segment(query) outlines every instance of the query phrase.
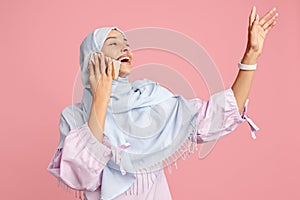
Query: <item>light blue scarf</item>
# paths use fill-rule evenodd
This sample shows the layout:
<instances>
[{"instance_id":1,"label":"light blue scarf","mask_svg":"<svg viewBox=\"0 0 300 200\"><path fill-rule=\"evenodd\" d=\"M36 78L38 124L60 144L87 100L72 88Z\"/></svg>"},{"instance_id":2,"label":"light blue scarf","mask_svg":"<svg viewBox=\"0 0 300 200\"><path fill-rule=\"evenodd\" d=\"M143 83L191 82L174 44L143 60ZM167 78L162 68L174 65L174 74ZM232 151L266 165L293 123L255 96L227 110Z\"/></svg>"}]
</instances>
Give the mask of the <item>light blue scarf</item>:
<instances>
[{"instance_id":1,"label":"light blue scarf","mask_svg":"<svg viewBox=\"0 0 300 200\"><path fill-rule=\"evenodd\" d=\"M192 137L196 137L196 128L197 108L188 101L179 95L175 95L168 90L157 83L146 79L129 82L127 77L124 78L120 77L116 80L113 80L111 98L107 110L105 123L104 134L108 137L113 149L117 150L119 158L111 159L104 168L101 187L101 199L105 200L109 200L114 198L126 191L132 184L136 178L135 174L140 172L160 170L164 167L170 165L179 158L188 150L190 143ZM110 30L115 29L121 32L125 36L117 27L98 28L85 38L80 48L80 60L82 75L82 81L85 86L82 99L82 117L74 117L82 121L75 123L80 125L86 122L90 112L92 101L92 96L88 80L88 60L93 52L100 52L104 41ZM123 147L121 151L118 150Z\"/></svg>"}]
</instances>

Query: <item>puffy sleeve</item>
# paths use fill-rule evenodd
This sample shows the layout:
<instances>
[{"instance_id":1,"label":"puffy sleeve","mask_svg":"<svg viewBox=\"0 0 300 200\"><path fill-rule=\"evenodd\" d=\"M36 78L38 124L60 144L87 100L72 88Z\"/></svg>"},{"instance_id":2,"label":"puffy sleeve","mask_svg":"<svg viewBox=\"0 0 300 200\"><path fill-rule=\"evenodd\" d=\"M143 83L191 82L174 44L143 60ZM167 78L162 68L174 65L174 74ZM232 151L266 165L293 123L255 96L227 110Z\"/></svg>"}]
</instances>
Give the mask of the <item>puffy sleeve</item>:
<instances>
[{"instance_id":1,"label":"puffy sleeve","mask_svg":"<svg viewBox=\"0 0 300 200\"><path fill-rule=\"evenodd\" d=\"M237 128L238 125L245 121L250 125L252 138L255 139L254 131L260 130L248 116L247 111L248 104L249 98L246 102L242 114L240 114L238 108L236 100L233 92L231 88L229 89L213 94L207 102L197 98L189 100L198 108L197 125L197 143L201 143L213 141L218 139L228 134Z\"/></svg>"},{"instance_id":2,"label":"puffy sleeve","mask_svg":"<svg viewBox=\"0 0 300 200\"><path fill-rule=\"evenodd\" d=\"M102 177L102 171L109 160L112 156L112 152L109 145L108 139L104 136L101 144L93 134L90 129L87 122L81 126L77 128L71 130L66 133L61 132L61 136L65 135L63 144L62 148L58 148L55 153L48 167L48 171L57 178L59 182L63 181L62 182L73 189L77 190L94 191L100 186ZM67 122L61 116L60 125L60 131L66 131L68 126Z\"/></svg>"}]
</instances>

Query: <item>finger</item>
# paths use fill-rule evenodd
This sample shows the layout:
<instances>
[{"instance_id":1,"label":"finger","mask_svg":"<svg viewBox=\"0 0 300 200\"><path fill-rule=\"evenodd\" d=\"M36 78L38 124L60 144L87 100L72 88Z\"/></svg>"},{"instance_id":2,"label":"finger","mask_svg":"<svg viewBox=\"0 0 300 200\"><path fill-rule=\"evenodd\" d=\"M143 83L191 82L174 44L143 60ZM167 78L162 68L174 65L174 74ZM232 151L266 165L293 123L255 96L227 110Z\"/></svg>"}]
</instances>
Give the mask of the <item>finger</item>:
<instances>
[{"instance_id":1,"label":"finger","mask_svg":"<svg viewBox=\"0 0 300 200\"><path fill-rule=\"evenodd\" d=\"M101 61L100 66L100 70L102 75L106 75L105 71L106 67L104 55L101 51L100 56L100 63Z\"/></svg>"},{"instance_id":2,"label":"finger","mask_svg":"<svg viewBox=\"0 0 300 200\"><path fill-rule=\"evenodd\" d=\"M249 26L250 28L252 24L255 19L256 13L256 8L257 7L253 6L249 17Z\"/></svg>"},{"instance_id":3,"label":"finger","mask_svg":"<svg viewBox=\"0 0 300 200\"><path fill-rule=\"evenodd\" d=\"M112 70L112 78L115 78L115 68L113 60L111 60Z\"/></svg>"},{"instance_id":4,"label":"finger","mask_svg":"<svg viewBox=\"0 0 300 200\"><path fill-rule=\"evenodd\" d=\"M107 74L109 78L112 78L112 61L109 57L108 61L108 65Z\"/></svg>"},{"instance_id":5,"label":"finger","mask_svg":"<svg viewBox=\"0 0 300 200\"><path fill-rule=\"evenodd\" d=\"M94 68L91 60L89 60L88 65L89 70L89 74L90 78L92 76L94 76Z\"/></svg>"},{"instance_id":6,"label":"finger","mask_svg":"<svg viewBox=\"0 0 300 200\"><path fill-rule=\"evenodd\" d=\"M276 13L273 17L263 24L263 29L266 30L272 23L273 25L273 23L277 17L278 15L278 13Z\"/></svg>"},{"instance_id":7,"label":"finger","mask_svg":"<svg viewBox=\"0 0 300 200\"><path fill-rule=\"evenodd\" d=\"M248 31L251 32L256 31L257 30L257 26L259 22L259 15L256 13L254 17L254 19L251 25L250 23L249 26Z\"/></svg>"},{"instance_id":8,"label":"finger","mask_svg":"<svg viewBox=\"0 0 300 200\"><path fill-rule=\"evenodd\" d=\"M105 71L107 74L109 62L109 57L105 56L105 63L106 67Z\"/></svg>"},{"instance_id":9,"label":"finger","mask_svg":"<svg viewBox=\"0 0 300 200\"><path fill-rule=\"evenodd\" d=\"M272 9L264 15L261 19L259 23L261 25L265 24L265 23L269 17L271 17L274 13L276 9L277 8L274 8Z\"/></svg>"},{"instance_id":10,"label":"finger","mask_svg":"<svg viewBox=\"0 0 300 200\"><path fill-rule=\"evenodd\" d=\"M95 67L94 65L95 69L95 75L97 78L100 77L99 62L98 55L95 51L94 56Z\"/></svg>"},{"instance_id":11,"label":"finger","mask_svg":"<svg viewBox=\"0 0 300 200\"><path fill-rule=\"evenodd\" d=\"M90 56L89 62L90 60L93 65L95 64L94 61L94 53L91 53Z\"/></svg>"},{"instance_id":12,"label":"finger","mask_svg":"<svg viewBox=\"0 0 300 200\"><path fill-rule=\"evenodd\" d=\"M267 34L269 30L275 26L276 22L275 20L270 26L265 29L266 34Z\"/></svg>"}]
</instances>

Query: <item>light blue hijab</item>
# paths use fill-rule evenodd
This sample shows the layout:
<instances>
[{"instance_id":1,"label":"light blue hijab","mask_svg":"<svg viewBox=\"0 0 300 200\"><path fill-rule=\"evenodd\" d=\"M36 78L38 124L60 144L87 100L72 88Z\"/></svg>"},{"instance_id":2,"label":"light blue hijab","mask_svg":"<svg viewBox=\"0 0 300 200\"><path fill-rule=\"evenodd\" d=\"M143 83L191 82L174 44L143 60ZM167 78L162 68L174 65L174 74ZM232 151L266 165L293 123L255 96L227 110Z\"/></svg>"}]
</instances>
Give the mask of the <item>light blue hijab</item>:
<instances>
[{"instance_id":1,"label":"light blue hijab","mask_svg":"<svg viewBox=\"0 0 300 200\"><path fill-rule=\"evenodd\" d=\"M120 77L116 80L113 80L111 96L106 115L104 134L108 137L113 149L117 150L119 159L112 158L104 168L103 173L101 187L101 199L106 200L113 199L123 193L132 185L136 178L136 173L159 170L171 164L179 158L190 148L191 138L195 141L197 132L196 128L197 108L188 101L179 95L175 95L158 83L146 79L129 82L127 77ZM112 29L118 30L125 36L123 32L115 26L96 29L85 38L80 47L80 65L82 73L82 82L85 87L83 93L81 111L76 113L72 117L76 119L77 127L88 121L88 117L90 113L92 101L92 95L89 83L88 60L93 52L100 52L106 37ZM123 146L127 146L122 151L118 151ZM79 112L81 116L76 116Z\"/></svg>"}]
</instances>

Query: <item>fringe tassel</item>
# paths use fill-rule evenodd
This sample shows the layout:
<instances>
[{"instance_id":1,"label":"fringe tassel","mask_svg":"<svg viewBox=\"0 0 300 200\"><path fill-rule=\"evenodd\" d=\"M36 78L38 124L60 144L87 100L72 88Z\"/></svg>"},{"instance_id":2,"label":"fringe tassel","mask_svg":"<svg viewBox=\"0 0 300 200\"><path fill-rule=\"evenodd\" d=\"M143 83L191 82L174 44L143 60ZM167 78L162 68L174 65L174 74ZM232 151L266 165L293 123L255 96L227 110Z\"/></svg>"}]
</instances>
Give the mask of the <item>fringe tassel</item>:
<instances>
[{"instance_id":1,"label":"fringe tassel","mask_svg":"<svg viewBox=\"0 0 300 200\"><path fill-rule=\"evenodd\" d=\"M168 166L168 171L170 175L172 172L172 168L170 163Z\"/></svg>"},{"instance_id":2,"label":"fringe tassel","mask_svg":"<svg viewBox=\"0 0 300 200\"><path fill-rule=\"evenodd\" d=\"M150 188L150 180L149 176L150 176L149 172L145 169L146 175L146 179L145 179L147 183L147 188Z\"/></svg>"},{"instance_id":3,"label":"fringe tassel","mask_svg":"<svg viewBox=\"0 0 300 200\"><path fill-rule=\"evenodd\" d=\"M166 166L170 175L172 172L172 165L174 164L176 170L178 169L178 165L177 163L178 159L186 160L187 156L189 160L191 154L195 153L195 151L198 151L197 136L197 129L193 127L192 132L188 138L186 140L172 155L160 162L147 169L137 171L135 174L137 178L136 180L131 186L125 193L127 195L137 195L141 193L143 193L146 188L148 189L154 184L156 177L157 179L157 174L153 172L164 169ZM140 178L141 180L138 179Z\"/></svg>"},{"instance_id":4,"label":"fringe tassel","mask_svg":"<svg viewBox=\"0 0 300 200\"><path fill-rule=\"evenodd\" d=\"M139 193L138 190L139 192L139 186L138 188L139 182L137 178L136 180L136 193L137 197ZM137 176L137 172L135 175Z\"/></svg>"},{"instance_id":5,"label":"fringe tassel","mask_svg":"<svg viewBox=\"0 0 300 200\"><path fill-rule=\"evenodd\" d=\"M143 191L150 189L150 187L154 184L159 172L157 172L157 173L150 170L142 169L144 170L140 170L140 172L135 174L136 176L136 180L125 193L125 195L133 195L137 196L143 193L145 192Z\"/></svg>"},{"instance_id":6,"label":"fringe tassel","mask_svg":"<svg viewBox=\"0 0 300 200\"><path fill-rule=\"evenodd\" d=\"M177 163L177 162L176 160L174 164L177 171L178 168Z\"/></svg>"},{"instance_id":7,"label":"fringe tassel","mask_svg":"<svg viewBox=\"0 0 300 200\"><path fill-rule=\"evenodd\" d=\"M57 182L58 182L57 184L58 188L62 187L62 188L65 192L69 193L70 190L73 190L75 194L74 195L76 199L79 198L80 200L84 200L84 192L79 190L76 190L70 187L61 180L62 179L57 178Z\"/></svg>"}]
</instances>

